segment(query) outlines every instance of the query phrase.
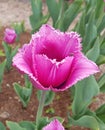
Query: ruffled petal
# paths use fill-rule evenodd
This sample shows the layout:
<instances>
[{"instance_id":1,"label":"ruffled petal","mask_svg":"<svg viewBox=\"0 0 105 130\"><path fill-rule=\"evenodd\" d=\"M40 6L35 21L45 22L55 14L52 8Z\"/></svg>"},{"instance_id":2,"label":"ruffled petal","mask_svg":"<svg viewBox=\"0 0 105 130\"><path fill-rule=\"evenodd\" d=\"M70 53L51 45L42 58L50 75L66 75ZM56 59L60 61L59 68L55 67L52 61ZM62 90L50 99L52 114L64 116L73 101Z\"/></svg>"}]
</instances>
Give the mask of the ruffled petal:
<instances>
[{"instance_id":1,"label":"ruffled petal","mask_svg":"<svg viewBox=\"0 0 105 130\"><path fill-rule=\"evenodd\" d=\"M37 77L40 83L45 87L56 87L60 85L61 84L63 84L69 75L70 71L70 69L73 59L73 57L67 57L63 60L60 62L58 62L55 60L48 59L45 55L36 55L35 57L36 69L37 73Z\"/></svg>"},{"instance_id":2,"label":"ruffled petal","mask_svg":"<svg viewBox=\"0 0 105 130\"><path fill-rule=\"evenodd\" d=\"M70 56L71 55L75 55L75 53L80 52L82 48L81 43L81 39L79 35L75 32L71 32L69 33L65 33L65 38L66 40L63 51L62 54L63 52L63 57Z\"/></svg>"},{"instance_id":3,"label":"ruffled petal","mask_svg":"<svg viewBox=\"0 0 105 130\"><path fill-rule=\"evenodd\" d=\"M42 129L43 130L65 130L61 123L56 119L52 121L51 120L50 124L49 124Z\"/></svg>"},{"instance_id":4,"label":"ruffled petal","mask_svg":"<svg viewBox=\"0 0 105 130\"><path fill-rule=\"evenodd\" d=\"M91 75L96 73L99 72L99 69L95 63L91 61L81 54L78 54L75 58L73 62L72 63L71 71L70 72L69 76L67 80L63 85L59 86L59 87L58 89L52 88L53 91L63 91L67 89L78 82L79 81L85 78L90 76Z\"/></svg>"},{"instance_id":5,"label":"ruffled petal","mask_svg":"<svg viewBox=\"0 0 105 130\"><path fill-rule=\"evenodd\" d=\"M56 30L52 27L48 25L43 25L40 29L38 33L34 34L32 38L31 43L34 43L35 45L35 52L33 52L39 54L43 54L45 55L51 59L57 59L55 60L60 61L66 57L71 55L81 50L81 43L80 45L81 40L80 36L75 32L65 33L61 32L58 30Z\"/></svg>"},{"instance_id":6,"label":"ruffled petal","mask_svg":"<svg viewBox=\"0 0 105 130\"><path fill-rule=\"evenodd\" d=\"M32 42L35 43L35 53L39 54L43 54L50 58L51 59L56 59L58 61L62 60L64 58L62 54L63 49L64 51L64 46L66 45L63 45L67 42L65 36L66 35L58 30L55 30L55 29L48 25L43 25L40 29L40 31L36 34L38 35L34 34L31 42L32 44Z\"/></svg>"},{"instance_id":7,"label":"ruffled petal","mask_svg":"<svg viewBox=\"0 0 105 130\"><path fill-rule=\"evenodd\" d=\"M20 70L22 72L28 74L32 73L32 67L31 69L32 60L32 56L31 51L32 53L31 49L32 50L31 46L29 44L25 44L21 49L19 49L18 53L14 56L12 62L13 62L13 66L14 66Z\"/></svg>"}]
</instances>

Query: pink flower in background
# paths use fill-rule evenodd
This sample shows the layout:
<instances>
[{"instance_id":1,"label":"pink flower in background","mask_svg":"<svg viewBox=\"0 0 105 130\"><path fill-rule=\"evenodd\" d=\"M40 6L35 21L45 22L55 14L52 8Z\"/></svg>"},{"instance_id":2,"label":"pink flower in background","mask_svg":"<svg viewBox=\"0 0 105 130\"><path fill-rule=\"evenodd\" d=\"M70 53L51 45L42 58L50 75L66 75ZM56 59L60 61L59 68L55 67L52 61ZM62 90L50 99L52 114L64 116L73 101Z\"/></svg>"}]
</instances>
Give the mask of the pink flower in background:
<instances>
[{"instance_id":1,"label":"pink flower in background","mask_svg":"<svg viewBox=\"0 0 105 130\"><path fill-rule=\"evenodd\" d=\"M65 130L61 123L56 119L53 121L49 123L51 124L49 124L42 129L43 130Z\"/></svg>"},{"instance_id":2,"label":"pink flower in background","mask_svg":"<svg viewBox=\"0 0 105 130\"><path fill-rule=\"evenodd\" d=\"M15 30L7 28L6 27L4 34L4 42L8 43L9 44L13 44L15 42L17 35L15 31Z\"/></svg>"},{"instance_id":3,"label":"pink flower in background","mask_svg":"<svg viewBox=\"0 0 105 130\"><path fill-rule=\"evenodd\" d=\"M65 33L59 31L48 25L43 25L38 32L33 35L31 40L29 44L26 44L21 48L13 59L13 65L21 71L29 76L34 86L38 88L39 89L44 90L63 91L69 88L75 84L79 81L91 75L92 74L97 73L99 70L96 64L90 60L85 57L81 51L82 47L81 46L81 39L79 35L75 32L71 32Z\"/></svg>"}]
</instances>

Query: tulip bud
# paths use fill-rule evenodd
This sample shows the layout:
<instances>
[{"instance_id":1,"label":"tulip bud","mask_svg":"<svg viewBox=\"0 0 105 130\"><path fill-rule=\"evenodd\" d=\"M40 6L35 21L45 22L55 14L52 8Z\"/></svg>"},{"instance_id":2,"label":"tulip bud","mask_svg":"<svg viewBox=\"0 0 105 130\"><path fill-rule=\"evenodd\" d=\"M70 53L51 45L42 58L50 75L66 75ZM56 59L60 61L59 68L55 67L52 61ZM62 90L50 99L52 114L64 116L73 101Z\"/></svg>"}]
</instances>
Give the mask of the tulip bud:
<instances>
[{"instance_id":1,"label":"tulip bud","mask_svg":"<svg viewBox=\"0 0 105 130\"><path fill-rule=\"evenodd\" d=\"M6 27L4 34L4 42L8 43L9 44L13 44L15 42L17 35L15 31L15 30L7 28Z\"/></svg>"}]
</instances>

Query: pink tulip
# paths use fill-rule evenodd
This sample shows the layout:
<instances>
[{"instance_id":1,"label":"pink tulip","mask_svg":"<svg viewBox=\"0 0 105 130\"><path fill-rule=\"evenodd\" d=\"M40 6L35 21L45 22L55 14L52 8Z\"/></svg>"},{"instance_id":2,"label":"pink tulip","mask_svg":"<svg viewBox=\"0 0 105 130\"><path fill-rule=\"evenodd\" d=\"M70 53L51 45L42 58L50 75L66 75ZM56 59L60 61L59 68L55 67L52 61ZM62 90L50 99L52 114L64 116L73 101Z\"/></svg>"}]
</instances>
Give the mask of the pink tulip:
<instances>
[{"instance_id":1,"label":"pink tulip","mask_svg":"<svg viewBox=\"0 0 105 130\"><path fill-rule=\"evenodd\" d=\"M15 30L7 28L6 27L4 34L4 42L6 42L8 44L13 44L15 42L17 35L15 32Z\"/></svg>"},{"instance_id":2,"label":"pink tulip","mask_svg":"<svg viewBox=\"0 0 105 130\"><path fill-rule=\"evenodd\" d=\"M61 123L56 119L53 121L49 123L51 124L49 124L42 129L43 130L65 130Z\"/></svg>"},{"instance_id":3,"label":"pink tulip","mask_svg":"<svg viewBox=\"0 0 105 130\"><path fill-rule=\"evenodd\" d=\"M19 51L13 59L13 65L19 69L22 72L28 75L29 75L30 78L34 86L38 88L39 89L44 90L63 91L69 88L75 84L79 81L99 71L99 70L96 64L90 60L85 57L81 51L82 48L80 42L81 42L81 38L80 37L76 32L64 33L57 30L48 25L43 25L39 31L35 34L33 35L31 40L29 44L25 44Z\"/></svg>"}]
</instances>

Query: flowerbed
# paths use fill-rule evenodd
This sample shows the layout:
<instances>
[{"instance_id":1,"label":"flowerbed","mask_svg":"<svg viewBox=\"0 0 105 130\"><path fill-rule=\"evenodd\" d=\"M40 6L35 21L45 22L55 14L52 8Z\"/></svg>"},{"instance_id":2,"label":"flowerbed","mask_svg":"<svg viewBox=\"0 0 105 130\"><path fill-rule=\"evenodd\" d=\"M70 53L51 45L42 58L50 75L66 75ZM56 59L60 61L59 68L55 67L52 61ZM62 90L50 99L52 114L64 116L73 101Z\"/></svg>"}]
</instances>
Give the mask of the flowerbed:
<instances>
[{"instance_id":1,"label":"flowerbed","mask_svg":"<svg viewBox=\"0 0 105 130\"><path fill-rule=\"evenodd\" d=\"M102 104L94 109L94 103L97 98L96 97L102 93L104 94L105 90L105 74L101 74L101 76L97 78L93 75L100 71L99 66L105 64L105 53L104 49L105 45L104 28L105 22L104 5L104 1L87 1L77 0L72 3L61 0L58 1L54 0L45 0L48 8L48 14L43 14L42 7L42 0L37 1L31 0L32 14L29 19L32 29L31 33L24 32L25 30L23 22L19 23L16 23L11 27L15 29L6 29L4 35L1 28L1 44L2 42L0 53L1 58L0 65L0 91L1 101L2 99L0 118L1 118L0 127L2 130L6 130L5 124L10 130L50 130L78 129L82 129L81 127L89 128L95 130L105 130L105 119L104 115L105 109L105 104ZM70 25L78 14L81 14L79 21L70 33L68 30ZM50 17L52 18L52 25L48 25L47 23ZM76 126L82 126L80 127L74 127Z\"/></svg>"}]
</instances>

